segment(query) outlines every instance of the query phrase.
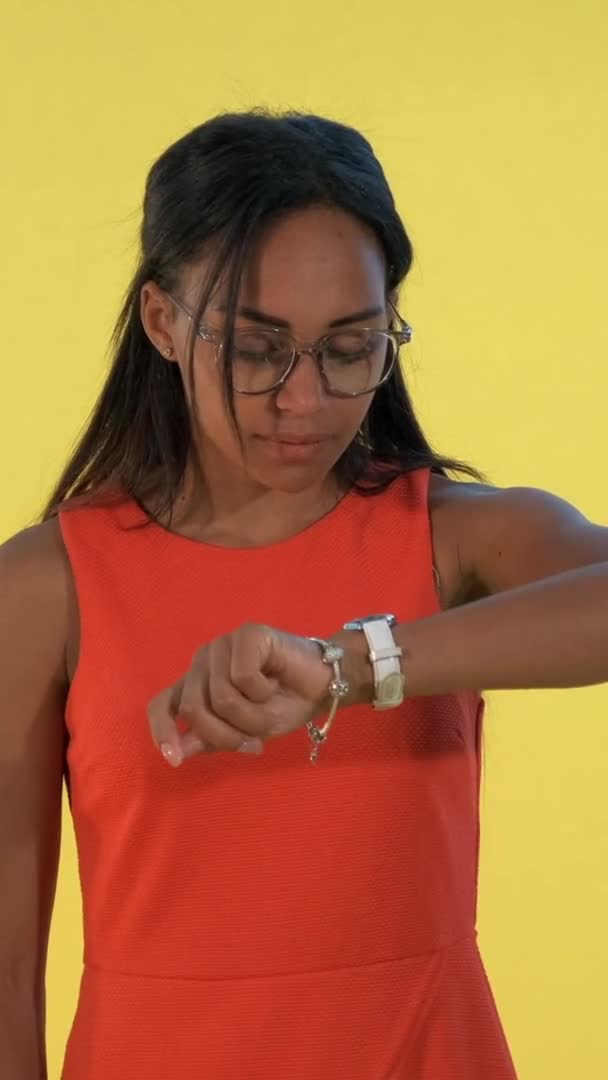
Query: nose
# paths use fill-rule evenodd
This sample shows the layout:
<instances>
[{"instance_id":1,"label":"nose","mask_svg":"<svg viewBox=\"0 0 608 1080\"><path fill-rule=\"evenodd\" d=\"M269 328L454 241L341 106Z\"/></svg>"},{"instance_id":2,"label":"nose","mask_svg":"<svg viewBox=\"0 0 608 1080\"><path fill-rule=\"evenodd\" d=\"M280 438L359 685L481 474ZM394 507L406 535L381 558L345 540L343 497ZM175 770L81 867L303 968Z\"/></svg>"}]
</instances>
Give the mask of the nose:
<instances>
[{"instance_id":1,"label":"nose","mask_svg":"<svg viewBox=\"0 0 608 1080\"><path fill-rule=\"evenodd\" d=\"M310 350L301 350L298 354L295 365L286 380L278 390L276 394L276 403L278 408L302 416L314 414L323 406L326 394L321 375L314 353Z\"/></svg>"}]
</instances>

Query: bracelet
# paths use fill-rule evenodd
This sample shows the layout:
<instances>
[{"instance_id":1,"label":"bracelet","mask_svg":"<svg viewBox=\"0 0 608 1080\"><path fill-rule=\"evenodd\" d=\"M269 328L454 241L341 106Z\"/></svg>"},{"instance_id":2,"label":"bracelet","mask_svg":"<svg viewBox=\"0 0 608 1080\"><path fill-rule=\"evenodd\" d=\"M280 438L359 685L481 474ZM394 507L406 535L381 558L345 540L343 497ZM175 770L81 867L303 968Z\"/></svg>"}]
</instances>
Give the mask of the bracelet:
<instances>
[{"instance_id":1,"label":"bracelet","mask_svg":"<svg viewBox=\"0 0 608 1080\"><path fill-rule=\"evenodd\" d=\"M340 647L317 637L311 637L307 639L318 645L322 653L322 662L333 668L333 678L328 687L328 691L332 699L331 707L326 721L322 727L318 727L311 721L307 721L306 726L313 745L310 754L310 762L315 763L321 746L326 740L338 708L341 699L349 693L350 688L348 683L343 679L340 663L344 655L344 650Z\"/></svg>"}]
</instances>

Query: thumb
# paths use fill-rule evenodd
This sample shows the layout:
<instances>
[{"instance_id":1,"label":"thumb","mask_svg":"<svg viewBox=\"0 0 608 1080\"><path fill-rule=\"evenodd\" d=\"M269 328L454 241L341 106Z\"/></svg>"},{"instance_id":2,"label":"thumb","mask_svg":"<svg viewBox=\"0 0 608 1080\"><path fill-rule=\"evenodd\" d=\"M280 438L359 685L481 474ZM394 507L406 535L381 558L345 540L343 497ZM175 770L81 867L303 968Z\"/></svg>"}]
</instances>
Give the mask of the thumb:
<instances>
[{"instance_id":1,"label":"thumb","mask_svg":"<svg viewBox=\"0 0 608 1080\"><path fill-rule=\"evenodd\" d=\"M178 719L184 683L183 678L171 687L162 691L149 703L147 712L152 739L167 762L175 767L181 765L186 758L205 749L204 743L182 723Z\"/></svg>"}]
</instances>

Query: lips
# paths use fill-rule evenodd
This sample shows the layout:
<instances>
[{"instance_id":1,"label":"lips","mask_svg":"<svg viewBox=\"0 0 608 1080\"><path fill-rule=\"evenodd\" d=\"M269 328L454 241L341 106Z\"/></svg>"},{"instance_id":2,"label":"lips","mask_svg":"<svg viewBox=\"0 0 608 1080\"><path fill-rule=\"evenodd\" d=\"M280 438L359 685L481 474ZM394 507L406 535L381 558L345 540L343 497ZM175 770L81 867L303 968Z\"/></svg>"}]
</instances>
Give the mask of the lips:
<instances>
[{"instance_id":1,"label":"lips","mask_svg":"<svg viewBox=\"0 0 608 1080\"><path fill-rule=\"evenodd\" d=\"M279 434L270 436L260 436L266 441L280 443L285 445L300 446L315 445L327 441L329 436L323 434L307 435L300 435Z\"/></svg>"},{"instance_id":2,"label":"lips","mask_svg":"<svg viewBox=\"0 0 608 1080\"><path fill-rule=\"evenodd\" d=\"M282 434L271 436L260 436L261 443L275 460L285 463L302 464L314 460L318 455L322 454L329 440L329 435L288 435Z\"/></svg>"}]
</instances>

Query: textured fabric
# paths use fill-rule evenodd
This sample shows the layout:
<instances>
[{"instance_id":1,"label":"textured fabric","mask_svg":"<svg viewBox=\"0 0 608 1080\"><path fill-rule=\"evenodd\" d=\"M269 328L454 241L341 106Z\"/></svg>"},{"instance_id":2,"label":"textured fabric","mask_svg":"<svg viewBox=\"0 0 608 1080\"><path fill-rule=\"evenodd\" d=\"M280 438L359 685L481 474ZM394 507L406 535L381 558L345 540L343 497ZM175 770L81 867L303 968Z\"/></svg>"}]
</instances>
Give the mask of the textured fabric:
<instances>
[{"instance_id":1,"label":"textured fabric","mask_svg":"<svg viewBox=\"0 0 608 1080\"><path fill-rule=\"evenodd\" d=\"M60 521L77 586L81 616L81 652L68 703L70 789L84 902L85 964L77 1013L66 1052L63 1080L513 1080L515 1074L477 946L475 927L479 829L478 806L483 703L477 694L466 693L407 700L400 709L376 714L370 707L341 710L316 766L308 764L309 741L304 729L269 743L260 758L228 753L196 757L175 771L166 764L150 740L146 702L184 673L197 646L252 619L300 634L331 635L348 617L389 610L404 622L437 612L428 508L429 472L419 469L374 498L351 493L327 516L292 539L263 548L233 550L193 542L154 525L133 529L145 519L135 504L65 511Z\"/></svg>"}]
</instances>

